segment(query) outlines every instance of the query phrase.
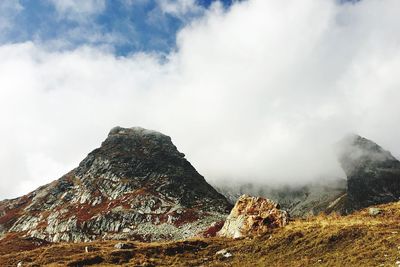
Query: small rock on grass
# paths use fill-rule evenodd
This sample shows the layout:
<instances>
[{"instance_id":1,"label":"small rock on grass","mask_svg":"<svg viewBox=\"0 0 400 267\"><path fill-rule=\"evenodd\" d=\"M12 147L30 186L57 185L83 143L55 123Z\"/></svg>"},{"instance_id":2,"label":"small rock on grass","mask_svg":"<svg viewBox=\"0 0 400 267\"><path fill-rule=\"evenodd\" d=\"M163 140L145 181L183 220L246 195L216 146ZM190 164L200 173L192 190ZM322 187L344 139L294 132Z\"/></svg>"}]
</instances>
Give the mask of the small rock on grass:
<instances>
[{"instance_id":1,"label":"small rock on grass","mask_svg":"<svg viewBox=\"0 0 400 267\"><path fill-rule=\"evenodd\" d=\"M118 249L129 249L134 248L134 245L129 243L124 243L120 242L118 243L114 246L114 247Z\"/></svg>"},{"instance_id":2,"label":"small rock on grass","mask_svg":"<svg viewBox=\"0 0 400 267\"><path fill-rule=\"evenodd\" d=\"M369 214L373 216L375 216L381 213L381 209L377 208L369 208Z\"/></svg>"},{"instance_id":3,"label":"small rock on grass","mask_svg":"<svg viewBox=\"0 0 400 267\"><path fill-rule=\"evenodd\" d=\"M229 258L233 256L233 254L229 252L225 249L223 249L218 251L217 250L216 255L219 255L225 258Z\"/></svg>"}]
</instances>

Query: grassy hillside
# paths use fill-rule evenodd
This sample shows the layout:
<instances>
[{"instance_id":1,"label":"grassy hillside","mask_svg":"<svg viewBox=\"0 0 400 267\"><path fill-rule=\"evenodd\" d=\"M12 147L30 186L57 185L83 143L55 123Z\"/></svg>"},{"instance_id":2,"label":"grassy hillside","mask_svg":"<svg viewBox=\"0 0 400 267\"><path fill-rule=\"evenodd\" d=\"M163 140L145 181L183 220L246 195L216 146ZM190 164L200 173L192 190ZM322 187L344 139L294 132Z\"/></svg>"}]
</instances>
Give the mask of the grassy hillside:
<instances>
[{"instance_id":1,"label":"grassy hillside","mask_svg":"<svg viewBox=\"0 0 400 267\"><path fill-rule=\"evenodd\" d=\"M0 241L0 266L16 266L18 262L22 261L24 266L78 266L87 265L108 266L115 265L138 266L308 266L400 266L400 202L378 206L382 211L380 215L370 216L367 209L348 216L328 215L322 215L303 220L296 220L290 223L287 227L269 232L260 236L238 240L233 240L217 238L201 239L193 239L185 241L164 243L152 243L148 244L131 242L134 247L130 249L120 250L113 248L117 241L106 241L74 244L68 243L49 244L45 243L40 243L36 240L20 240L15 236L10 236ZM222 249L227 249L233 257L225 258L215 253ZM89 247L89 252L85 252L85 247Z\"/></svg>"}]
</instances>

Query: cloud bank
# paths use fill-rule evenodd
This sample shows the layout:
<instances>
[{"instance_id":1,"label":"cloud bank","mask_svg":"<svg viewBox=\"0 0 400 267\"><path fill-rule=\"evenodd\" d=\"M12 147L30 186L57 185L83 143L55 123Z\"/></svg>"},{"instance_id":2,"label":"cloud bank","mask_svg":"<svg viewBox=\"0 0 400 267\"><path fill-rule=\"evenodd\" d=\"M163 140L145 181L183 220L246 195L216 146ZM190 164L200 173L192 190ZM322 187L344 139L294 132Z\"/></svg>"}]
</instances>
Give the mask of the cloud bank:
<instances>
[{"instance_id":1,"label":"cloud bank","mask_svg":"<svg viewBox=\"0 0 400 267\"><path fill-rule=\"evenodd\" d=\"M311 180L344 175L332 152L332 145L346 133L355 132L377 142L396 156L400 155L400 106L398 102L400 98L400 2L396 0L366 0L353 4L340 4L334 1L279 1L251 0L235 4L226 12L217 3L200 18L188 24L177 36L177 49L166 57L153 53L136 53L126 57L118 57L107 50L91 46L82 46L71 51L49 51L44 46L30 42L0 45L0 120L2 124L0 135L0 198L18 196L59 177L77 165L86 154L99 145L113 126L140 126L160 131L171 136L177 146L208 181L226 179L272 183L300 183Z\"/></svg>"}]
</instances>

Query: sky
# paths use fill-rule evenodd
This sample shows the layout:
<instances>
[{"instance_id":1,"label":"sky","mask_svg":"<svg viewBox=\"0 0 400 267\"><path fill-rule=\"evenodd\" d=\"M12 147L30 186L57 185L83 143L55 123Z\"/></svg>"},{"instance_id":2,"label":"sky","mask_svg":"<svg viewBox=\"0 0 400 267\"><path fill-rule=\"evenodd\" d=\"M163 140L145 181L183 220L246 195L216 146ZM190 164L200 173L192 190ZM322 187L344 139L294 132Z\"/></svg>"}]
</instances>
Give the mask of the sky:
<instances>
[{"instance_id":1,"label":"sky","mask_svg":"<svg viewBox=\"0 0 400 267\"><path fill-rule=\"evenodd\" d=\"M0 28L2 32L0 36L1 43L18 43L32 41L56 50L71 50L83 45L107 48L117 56L123 56L140 51L161 53L167 53L174 49L176 32L192 20L203 15L214 1L210 0L117 0L110 1L104 0L39 0L35 1L25 0L3 0L0 4L0 13L4 19L0 20ZM231 0L225 0L218 3L227 8L232 4Z\"/></svg>"},{"instance_id":2,"label":"sky","mask_svg":"<svg viewBox=\"0 0 400 267\"><path fill-rule=\"evenodd\" d=\"M347 133L356 133L375 141L400 158L400 86L400 4L399 0L326 1L304 0L253 0L228 2L184 0L123 0L117 1L95 0L80 1L76 0L2 0L0 4L0 119L2 126L0 133L0 199L20 196L60 177L75 167L92 150L99 146L113 126L131 127L138 126L159 131L170 136L177 147L204 177L213 184L227 179L238 182L259 182L267 184L300 184L325 178L345 176L334 155L333 145Z\"/></svg>"}]
</instances>

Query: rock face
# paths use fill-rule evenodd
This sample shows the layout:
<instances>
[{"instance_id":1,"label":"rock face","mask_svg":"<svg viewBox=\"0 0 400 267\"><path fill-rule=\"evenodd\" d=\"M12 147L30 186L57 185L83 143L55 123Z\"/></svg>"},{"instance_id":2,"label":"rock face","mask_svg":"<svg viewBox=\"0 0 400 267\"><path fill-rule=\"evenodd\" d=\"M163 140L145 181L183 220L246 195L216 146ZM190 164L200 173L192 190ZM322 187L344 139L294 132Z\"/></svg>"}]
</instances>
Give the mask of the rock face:
<instances>
[{"instance_id":1,"label":"rock face","mask_svg":"<svg viewBox=\"0 0 400 267\"><path fill-rule=\"evenodd\" d=\"M157 132L139 128L125 128L117 127L112 129L100 148L93 150L76 168L59 179L23 197L0 202L0 228L2 232L19 232L27 236L39 238L54 242L63 241L89 241L97 239L137 239L145 241L177 239L193 236L207 228L213 222L223 220L231 207L226 198L209 185L177 149L173 144L170 137Z\"/></svg>"},{"instance_id":2,"label":"rock face","mask_svg":"<svg viewBox=\"0 0 400 267\"><path fill-rule=\"evenodd\" d=\"M347 197L344 206L344 212L348 213L355 210L373 205L391 202L400 200L400 162L389 152L385 150L375 143L357 135L351 135L343 139L339 144L338 154L340 162L347 176Z\"/></svg>"},{"instance_id":3,"label":"rock face","mask_svg":"<svg viewBox=\"0 0 400 267\"><path fill-rule=\"evenodd\" d=\"M222 228L218 233L219 236L233 238L238 238L249 235L259 234L271 229L285 226L288 222L288 215L286 211L280 210L277 204L270 200L259 197L251 197L243 194L238 200L224 224Z\"/></svg>"}]
</instances>

